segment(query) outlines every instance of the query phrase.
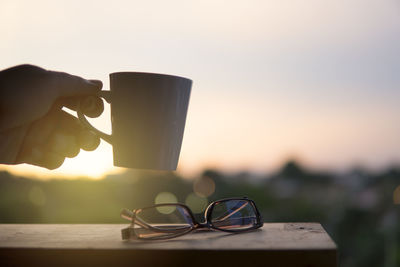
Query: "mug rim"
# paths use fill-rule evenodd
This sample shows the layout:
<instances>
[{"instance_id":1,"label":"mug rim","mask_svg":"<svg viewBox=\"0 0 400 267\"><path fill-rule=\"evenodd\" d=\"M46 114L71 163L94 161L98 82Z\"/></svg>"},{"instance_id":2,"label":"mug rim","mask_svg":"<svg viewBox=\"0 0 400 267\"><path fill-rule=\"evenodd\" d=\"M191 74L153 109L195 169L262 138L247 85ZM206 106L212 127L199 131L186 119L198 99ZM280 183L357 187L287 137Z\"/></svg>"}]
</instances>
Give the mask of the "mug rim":
<instances>
[{"instance_id":1,"label":"mug rim","mask_svg":"<svg viewBox=\"0 0 400 267\"><path fill-rule=\"evenodd\" d=\"M167 74L160 73L144 72L126 71L121 71L119 72L114 72L109 74L110 77L116 75L133 74L137 74L153 76L169 77L173 78L177 78L187 80L191 82L192 82L192 80L188 78L182 76Z\"/></svg>"}]
</instances>

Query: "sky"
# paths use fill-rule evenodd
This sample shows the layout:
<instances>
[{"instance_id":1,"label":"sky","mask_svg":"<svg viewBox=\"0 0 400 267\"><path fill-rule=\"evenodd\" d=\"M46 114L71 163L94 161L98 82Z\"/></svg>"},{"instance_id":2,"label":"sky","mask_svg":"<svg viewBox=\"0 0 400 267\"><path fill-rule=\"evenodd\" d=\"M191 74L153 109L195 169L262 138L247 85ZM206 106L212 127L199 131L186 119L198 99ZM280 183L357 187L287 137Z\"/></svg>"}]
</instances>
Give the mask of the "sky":
<instances>
[{"instance_id":1,"label":"sky","mask_svg":"<svg viewBox=\"0 0 400 267\"><path fill-rule=\"evenodd\" d=\"M400 52L400 0L345 0L197 1L38 1L0 0L0 69L23 63L34 64L48 69L68 72L86 78L101 79L108 91L108 73L120 71L139 71L171 74L192 78L193 85L178 172L188 176L195 175L205 168L217 168L224 171L248 170L258 172L268 172L280 167L286 160L295 158L308 167L345 170L354 166L377 169L400 163ZM26 165L0 167L13 173L40 177L67 176L88 176L96 178L123 170L112 165L112 147L103 141L95 152L81 152L75 159L67 159L63 166L53 171ZM101 118L91 120L97 128L110 132L110 114L107 106Z\"/></svg>"}]
</instances>

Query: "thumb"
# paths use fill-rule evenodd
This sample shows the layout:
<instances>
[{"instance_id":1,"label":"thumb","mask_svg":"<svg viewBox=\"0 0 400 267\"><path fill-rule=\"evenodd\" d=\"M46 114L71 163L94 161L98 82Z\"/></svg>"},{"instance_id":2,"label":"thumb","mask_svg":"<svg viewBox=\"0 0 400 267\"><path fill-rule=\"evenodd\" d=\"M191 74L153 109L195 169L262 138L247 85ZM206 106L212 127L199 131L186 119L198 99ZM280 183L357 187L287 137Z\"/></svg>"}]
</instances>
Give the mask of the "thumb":
<instances>
[{"instance_id":1,"label":"thumb","mask_svg":"<svg viewBox=\"0 0 400 267\"><path fill-rule=\"evenodd\" d=\"M51 85L56 91L57 89L58 97L69 97L76 96L93 95L100 91L102 87L102 82L99 80L87 80L78 76L72 75L64 72L48 71L48 75L50 76Z\"/></svg>"}]
</instances>

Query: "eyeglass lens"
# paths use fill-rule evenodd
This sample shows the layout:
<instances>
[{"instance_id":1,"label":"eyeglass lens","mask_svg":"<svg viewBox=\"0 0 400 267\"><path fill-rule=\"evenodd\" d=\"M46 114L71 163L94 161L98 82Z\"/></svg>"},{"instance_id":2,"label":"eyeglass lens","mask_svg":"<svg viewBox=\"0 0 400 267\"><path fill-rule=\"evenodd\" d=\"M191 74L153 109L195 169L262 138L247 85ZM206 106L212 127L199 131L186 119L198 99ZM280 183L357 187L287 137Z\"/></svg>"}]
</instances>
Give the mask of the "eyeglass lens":
<instances>
[{"instance_id":1,"label":"eyeglass lens","mask_svg":"<svg viewBox=\"0 0 400 267\"><path fill-rule=\"evenodd\" d=\"M250 201L244 200L227 200L225 201L221 201L216 203L213 208L210 216L212 225L217 229L226 230L244 230L252 228L257 224L257 215L254 207Z\"/></svg>"},{"instance_id":2,"label":"eyeglass lens","mask_svg":"<svg viewBox=\"0 0 400 267\"><path fill-rule=\"evenodd\" d=\"M166 204L160 206L147 208L139 210L136 214L136 219L135 217L136 224L134 229L136 235L140 238L169 238L186 232L191 230L194 224L189 212L185 207L171 204L171 205ZM153 228L146 228L147 225ZM153 231L155 230L161 230L159 231Z\"/></svg>"},{"instance_id":3,"label":"eyeglass lens","mask_svg":"<svg viewBox=\"0 0 400 267\"><path fill-rule=\"evenodd\" d=\"M189 210L183 206L172 204L166 204L153 207L141 209L136 212L134 229L135 233L139 238L150 239L171 238L185 233L191 231L194 225L194 223ZM210 221L214 228L224 230L245 230L253 228L257 223L257 214L255 208L249 200L223 200L215 203L210 215Z\"/></svg>"}]
</instances>

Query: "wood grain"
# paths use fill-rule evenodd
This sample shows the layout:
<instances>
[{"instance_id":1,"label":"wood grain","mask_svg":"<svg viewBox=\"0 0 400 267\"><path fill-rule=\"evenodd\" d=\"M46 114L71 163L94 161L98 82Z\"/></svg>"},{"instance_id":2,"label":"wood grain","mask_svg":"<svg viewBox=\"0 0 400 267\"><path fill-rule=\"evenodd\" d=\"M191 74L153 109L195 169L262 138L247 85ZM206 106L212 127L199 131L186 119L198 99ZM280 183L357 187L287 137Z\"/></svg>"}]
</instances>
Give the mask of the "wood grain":
<instances>
[{"instance_id":1,"label":"wood grain","mask_svg":"<svg viewBox=\"0 0 400 267\"><path fill-rule=\"evenodd\" d=\"M320 266L337 266L337 247L319 223L265 223L263 228L252 232L239 234L228 234L223 232L209 231L196 232L174 239L163 241L122 241L120 230L127 226L116 224L0 224L0 266L20 266L24 265L57 266L83 265L90 266L193 266Z\"/></svg>"}]
</instances>

